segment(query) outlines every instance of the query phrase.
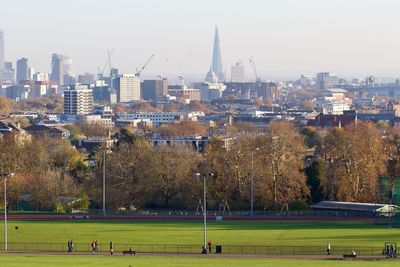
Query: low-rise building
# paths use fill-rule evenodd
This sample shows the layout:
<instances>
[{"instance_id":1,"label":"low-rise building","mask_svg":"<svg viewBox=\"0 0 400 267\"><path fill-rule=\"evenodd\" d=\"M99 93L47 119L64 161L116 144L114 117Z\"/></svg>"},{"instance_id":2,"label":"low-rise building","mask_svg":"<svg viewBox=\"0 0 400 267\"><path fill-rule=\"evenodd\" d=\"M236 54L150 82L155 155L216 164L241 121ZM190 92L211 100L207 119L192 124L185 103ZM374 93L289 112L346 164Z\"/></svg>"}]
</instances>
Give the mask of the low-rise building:
<instances>
[{"instance_id":1,"label":"low-rise building","mask_svg":"<svg viewBox=\"0 0 400 267\"><path fill-rule=\"evenodd\" d=\"M41 138L46 137L51 137L59 139L67 139L70 137L71 133L70 131L61 126L54 126L36 125L32 125L24 129L33 136Z\"/></svg>"},{"instance_id":2,"label":"low-rise building","mask_svg":"<svg viewBox=\"0 0 400 267\"><path fill-rule=\"evenodd\" d=\"M1 119L0 122L0 130L1 138L7 138L14 139L15 143L21 144L27 142L31 140L31 135L19 126L21 125L9 119Z\"/></svg>"},{"instance_id":3,"label":"low-rise building","mask_svg":"<svg viewBox=\"0 0 400 267\"><path fill-rule=\"evenodd\" d=\"M184 85L173 85L168 87L168 94L172 96L175 96L177 100L186 103L184 104L189 104L191 100L192 101L201 101L200 90L198 89L188 88L188 86Z\"/></svg>"},{"instance_id":4,"label":"low-rise building","mask_svg":"<svg viewBox=\"0 0 400 267\"><path fill-rule=\"evenodd\" d=\"M116 115L116 119L115 121L117 125L121 123L127 123L132 122L136 120L149 120L153 123L152 124L156 126L161 124L164 123L170 123L175 121L179 121L183 119L183 115L181 113L177 112L151 112L147 113L120 113Z\"/></svg>"}]
</instances>

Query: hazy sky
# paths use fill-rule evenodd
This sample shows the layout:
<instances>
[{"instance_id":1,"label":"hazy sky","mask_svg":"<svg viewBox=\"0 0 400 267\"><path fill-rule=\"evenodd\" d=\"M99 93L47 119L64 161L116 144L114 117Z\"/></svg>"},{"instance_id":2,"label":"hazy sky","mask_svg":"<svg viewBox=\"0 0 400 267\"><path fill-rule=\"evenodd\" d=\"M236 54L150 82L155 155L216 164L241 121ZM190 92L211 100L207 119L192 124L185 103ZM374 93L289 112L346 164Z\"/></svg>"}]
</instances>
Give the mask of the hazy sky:
<instances>
[{"instance_id":1,"label":"hazy sky","mask_svg":"<svg viewBox=\"0 0 400 267\"><path fill-rule=\"evenodd\" d=\"M59 0L0 0L0 26L5 32L6 60L15 62L19 57L28 57L31 66L40 71L49 71L51 54L56 52L68 55L73 59L73 71L80 73L85 71L94 72L106 62L106 49L115 48L112 64L124 72L133 72L137 66L143 64L152 53L156 55L143 74L162 75L196 74L205 76L211 62L214 27L218 25L220 34L223 64L230 75L230 66L241 59L246 67L246 77L254 78L247 59L253 54L258 69L264 79L294 78L303 73L313 75L318 71L333 71L340 75L364 76L369 75L400 77L400 0L197 0Z\"/></svg>"}]
</instances>

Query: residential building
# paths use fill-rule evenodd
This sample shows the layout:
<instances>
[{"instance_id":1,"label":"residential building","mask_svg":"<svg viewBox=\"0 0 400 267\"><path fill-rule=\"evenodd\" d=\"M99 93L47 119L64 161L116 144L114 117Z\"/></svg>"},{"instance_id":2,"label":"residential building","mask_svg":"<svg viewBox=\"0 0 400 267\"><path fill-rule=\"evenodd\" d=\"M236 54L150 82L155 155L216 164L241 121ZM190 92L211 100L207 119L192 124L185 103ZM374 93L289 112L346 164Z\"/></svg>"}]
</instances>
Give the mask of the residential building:
<instances>
[{"instance_id":1,"label":"residential building","mask_svg":"<svg viewBox=\"0 0 400 267\"><path fill-rule=\"evenodd\" d=\"M117 87L117 102L127 102L136 101L140 100L141 94L141 89L140 78L133 74L122 74L116 79Z\"/></svg>"},{"instance_id":2,"label":"residential building","mask_svg":"<svg viewBox=\"0 0 400 267\"><path fill-rule=\"evenodd\" d=\"M89 152L91 152L99 149L100 148L112 148L116 144L116 140L115 139L111 139L107 137L102 137L104 138L91 138L79 139L77 144L76 147L82 151Z\"/></svg>"},{"instance_id":3,"label":"residential building","mask_svg":"<svg viewBox=\"0 0 400 267\"><path fill-rule=\"evenodd\" d=\"M51 137L59 139L67 139L71 136L71 132L63 127L61 126L54 126L36 125L32 125L24 129L33 136L40 138L47 137Z\"/></svg>"},{"instance_id":4,"label":"residential building","mask_svg":"<svg viewBox=\"0 0 400 267\"><path fill-rule=\"evenodd\" d=\"M64 90L64 114L71 115L85 115L89 114L93 112L93 93L91 88L87 85L76 84L73 89Z\"/></svg>"},{"instance_id":5,"label":"residential building","mask_svg":"<svg viewBox=\"0 0 400 267\"><path fill-rule=\"evenodd\" d=\"M17 123L9 119L1 119L0 122L0 137L3 138L7 138L14 139L14 141L18 144L22 144L31 140L31 135L21 128L19 123Z\"/></svg>"}]
</instances>

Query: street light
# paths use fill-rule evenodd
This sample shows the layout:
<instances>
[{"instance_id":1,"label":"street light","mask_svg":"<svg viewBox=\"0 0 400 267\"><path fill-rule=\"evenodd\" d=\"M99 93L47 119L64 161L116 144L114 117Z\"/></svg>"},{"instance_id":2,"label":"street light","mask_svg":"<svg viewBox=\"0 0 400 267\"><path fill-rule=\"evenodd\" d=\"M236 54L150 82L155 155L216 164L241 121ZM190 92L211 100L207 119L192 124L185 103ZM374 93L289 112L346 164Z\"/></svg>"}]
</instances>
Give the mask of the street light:
<instances>
[{"instance_id":1,"label":"street light","mask_svg":"<svg viewBox=\"0 0 400 267\"><path fill-rule=\"evenodd\" d=\"M254 150L257 151L259 151L259 148L254 148L256 149L251 149L251 165L252 169L251 182L251 188L250 205L250 216L253 216L254 214L253 210L254 210L254 176Z\"/></svg>"},{"instance_id":2,"label":"street light","mask_svg":"<svg viewBox=\"0 0 400 267\"><path fill-rule=\"evenodd\" d=\"M0 173L0 177L3 177L4 179L4 250L6 251L8 250L7 231L7 177L11 177L15 175L14 173Z\"/></svg>"},{"instance_id":3,"label":"street light","mask_svg":"<svg viewBox=\"0 0 400 267\"><path fill-rule=\"evenodd\" d=\"M103 189L102 194L103 192L102 199L103 203L102 208L104 217L106 214L106 149L104 149L103 158Z\"/></svg>"},{"instance_id":4,"label":"street light","mask_svg":"<svg viewBox=\"0 0 400 267\"><path fill-rule=\"evenodd\" d=\"M204 229L204 238L203 249L206 249L207 241L207 236L206 232L207 220L206 215L207 217L206 202L206 179L209 174L212 178L214 175L213 173L205 174L207 173L195 173L195 176L199 178L201 177L199 176L203 176L203 203L204 203L203 207L203 211Z\"/></svg>"}]
</instances>

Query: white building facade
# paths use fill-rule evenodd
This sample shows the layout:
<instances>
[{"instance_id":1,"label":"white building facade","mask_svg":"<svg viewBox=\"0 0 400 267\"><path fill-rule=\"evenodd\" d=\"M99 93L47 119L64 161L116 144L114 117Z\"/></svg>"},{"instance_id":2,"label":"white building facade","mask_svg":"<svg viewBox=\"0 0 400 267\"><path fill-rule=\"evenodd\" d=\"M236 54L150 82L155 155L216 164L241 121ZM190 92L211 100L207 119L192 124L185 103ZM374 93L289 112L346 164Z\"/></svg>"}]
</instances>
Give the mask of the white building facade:
<instances>
[{"instance_id":1,"label":"white building facade","mask_svg":"<svg viewBox=\"0 0 400 267\"><path fill-rule=\"evenodd\" d=\"M136 101L140 100L141 96L141 89L140 78L136 76L133 74L122 74L121 76L117 78L117 102L127 102Z\"/></svg>"},{"instance_id":2,"label":"white building facade","mask_svg":"<svg viewBox=\"0 0 400 267\"><path fill-rule=\"evenodd\" d=\"M88 85L77 84L74 89L70 89L64 90L64 114L71 115L85 115L89 114L93 112L93 94L92 89L90 89Z\"/></svg>"}]
</instances>

